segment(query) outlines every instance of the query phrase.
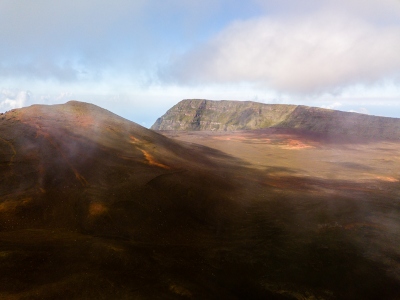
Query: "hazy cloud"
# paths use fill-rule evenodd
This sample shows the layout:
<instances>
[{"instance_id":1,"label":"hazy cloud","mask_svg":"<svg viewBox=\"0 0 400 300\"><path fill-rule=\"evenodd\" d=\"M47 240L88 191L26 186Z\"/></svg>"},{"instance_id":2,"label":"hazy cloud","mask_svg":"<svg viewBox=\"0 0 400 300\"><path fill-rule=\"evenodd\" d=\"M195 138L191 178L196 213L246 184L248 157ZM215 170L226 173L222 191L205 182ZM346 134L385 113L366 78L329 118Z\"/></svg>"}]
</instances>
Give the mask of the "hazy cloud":
<instances>
[{"instance_id":1,"label":"hazy cloud","mask_svg":"<svg viewBox=\"0 0 400 300\"><path fill-rule=\"evenodd\" d=\"M0 1L0 43L0 77L27 77L41 79L56 79L62 81L77 81L83 78L96 80L101 79L103 73L135 77L138 72L151 73L155 61L163 60L167 54L183 47L200 36L206 21L226 10L222 5L230 2L226 0L206 0L201 2L180 0L157 1L153 0L126 0L104 1L89 0L83 1L22 0L20 1ZM237 9L239 1L231 1Z\"/></svg>"},{"instance_id":2,"label":"hazy cloud","mask_svg":"<svg viewBox=\"0 0 400 300\"><path fill-rule=\"evenodd\" d=\"M29 100L31 95L29 91L21 91L6 89L1 89L0 92L0 111L3 112L12 109L24 107Z\"/></svg>"},{"instance_id":3,"label":"hazy cloud","mask_svg":"<svg viewBox=\"0 0 400 300\"><path fill-rule=\"evenodd\" d=\"M75 81L86 77L95 78L104 68L109 68L121 52L115 49L124 49L122 35L129 39L128 32L134 32L134 27L139 21L146 2L141 0L135 1L119 0L111 2L90 0L86 1L52 1L48 0L28 1L0 1L0 40L2 44L0 48L0 77L26 77L40 79L56 79L62 81Z\"/></svg>"},{"instance_id":4,"label":"hazy cloud","mask_svg":"<svg viewBox=\"0 0 400 300\"><path fill-rule=\"evenodd\" d=\"M251 82L284 92L295 93L316 93L336 90L356 83L369 84L399 75L400 65L400 26L377 26L354 17L342 14L320 13L293 19L279 18L262 18L248 21L236 22L224 30L211 41L173 60L168 70L163 70L162 77L184 83L237 82Z\"/></svg>"},{"instance_id":5,"label":"hazy cloud","mask_svg":"<svg viewBox=\"0 0 400 300\"><path fill-rule=\"evenodd\" d=\"M324 106L324 108L331 109L337 109L343 105L339 102L334 102L334 103Z\"/></svg>"},{"instance_id":6,"label":"hazy cloud","mask_svg":"<svg viewBox=\"0 0 400 300\"><path fill-rule=\"evenodd\" d=\"M267 13L272 11L275 14L295 14L293 15L306 14L321 11L333 11L340 13L344 11L363 17L371 19L383 19L387 22L394 21L398 23L400 14L400 2L397 0L304 0L300 1L296 0L255 0Z\"/></svg>"},{"instance_id":7,"label":"hazy cloud","mask_svg":"<svg viewBox=\"0 0 400 300\"><path fill-rule=\"evenodd\" d=\"M369 109L367 109L363 107L358 108L360 109L354 110L350 110L350 112L352 112L364 114L368 114L368 115L370 114L368 110Z\"/></svg>"},{"instance_id":8,"label":"hazy cloud","mask_svg":"<svg viewBox=\"0 0 400 300\"><path fill-rule=\"evenodd\" d=\"M6 78L15 77L42 80L54 79L65 82L74 81L85 78L86 72L85 70L74 65L69 62L60 63L56 64L55 62L49 61L35 61L27 63L0 63L0 78Z\"/></svg>"}]
</instances>

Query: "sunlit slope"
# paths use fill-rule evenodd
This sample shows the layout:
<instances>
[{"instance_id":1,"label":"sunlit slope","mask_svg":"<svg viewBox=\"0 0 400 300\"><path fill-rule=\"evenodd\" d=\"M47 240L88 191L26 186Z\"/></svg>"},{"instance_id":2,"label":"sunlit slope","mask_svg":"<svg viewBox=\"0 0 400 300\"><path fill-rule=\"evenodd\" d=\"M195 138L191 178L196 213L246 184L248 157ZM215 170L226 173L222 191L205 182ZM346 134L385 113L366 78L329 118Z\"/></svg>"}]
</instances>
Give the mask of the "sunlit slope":
<instances>
[{"instance_id":1,"label":"sunlit slope","mask_svg":"<svg viewBox=\"0 0 400 300\"><path fill-rule=\"evenodd\" d=\"M183 100L169 110L155 122L151 129L158 130L199 130L222 131L258 129L274 127L291 129L335 137L348 136L362 138L380 138L400 140L400 119L372 116L361 114L304 106L259 103L248 101L222 101L196 100Z\"/></svg>"}]
</instances>

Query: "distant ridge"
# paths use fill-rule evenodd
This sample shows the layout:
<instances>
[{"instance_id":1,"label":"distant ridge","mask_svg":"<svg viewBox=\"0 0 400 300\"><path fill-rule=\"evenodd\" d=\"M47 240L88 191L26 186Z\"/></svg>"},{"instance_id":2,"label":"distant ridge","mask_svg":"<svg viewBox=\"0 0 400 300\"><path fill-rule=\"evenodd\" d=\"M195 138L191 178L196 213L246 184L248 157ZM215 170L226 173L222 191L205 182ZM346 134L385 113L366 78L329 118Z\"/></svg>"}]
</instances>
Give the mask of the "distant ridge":
<instances>
[{"instance_id":1,"label":"distant ridge","mask_svg":"<svg viewBox=\"0 0 400 300\"><path fill-rule=\"evenodd\" d=\"M293 129L321 134L354 136L361 137L393 139L400 140L400 119L367 115L356 113L298 105L266 104L248 101L216 101L199 99L181 100L154 123L151 129L156 130L181 130L196 131L200 130L219 131L249 130L267 128L282 128Z\"/></svg>"}]
</instances>

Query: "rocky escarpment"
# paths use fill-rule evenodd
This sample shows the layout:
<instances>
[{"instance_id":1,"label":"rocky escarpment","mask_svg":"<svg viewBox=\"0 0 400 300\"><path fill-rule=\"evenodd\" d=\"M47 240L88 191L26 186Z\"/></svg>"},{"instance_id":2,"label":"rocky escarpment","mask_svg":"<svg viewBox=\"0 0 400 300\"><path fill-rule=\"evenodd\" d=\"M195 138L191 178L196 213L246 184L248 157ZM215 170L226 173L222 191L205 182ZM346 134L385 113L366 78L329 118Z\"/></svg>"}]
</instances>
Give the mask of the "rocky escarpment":
<instances>
[{"instance_id":1,"label":"rocky escarpment","mask_svg":"<svg viewBox=\"0 0 400 300\"><path fill-rule=\"evenodd\" d=\"M283 128L294 129L327 135L342 135L362 137L400 139L400 119L374 116L299 105L266 104L247 101L217 101L193 99L194 100L183 100L174 106L155 122L151 129L156 130L199 130L222 131L245 130L268 128Z\"/></svg>"},{"instance_id":2,"label":"rocky escarpment","mask_svg":"<svg viewBox=\"0 0 400 300\"><path fill-rule=\"evenodd\" d=\"M222 101L200 100L195 99L193 100L183 100L166 112L166 114L159 118L151 128L155 130L211 130L224 131L248 129L256 129L270 127L285 121L296 108L296 105L285 105L265 104L248 101Z\"/></svg>"}]
</instances>

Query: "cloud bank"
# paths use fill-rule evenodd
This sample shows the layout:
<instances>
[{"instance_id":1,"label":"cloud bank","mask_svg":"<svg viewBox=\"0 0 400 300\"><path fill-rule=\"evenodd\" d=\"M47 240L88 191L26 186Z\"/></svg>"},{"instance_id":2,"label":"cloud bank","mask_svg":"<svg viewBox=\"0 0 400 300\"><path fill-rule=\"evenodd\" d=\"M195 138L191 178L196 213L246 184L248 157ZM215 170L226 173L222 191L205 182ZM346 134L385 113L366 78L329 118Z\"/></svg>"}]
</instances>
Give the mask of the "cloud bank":
<instances>
[{"instance_id":1,"label":"cloud bank","mask_svg":"<svg viewBox=\"0 0 400 300\"><path fill-rule=\"evenodd\" d=\"M214 37L211 41L192 49L180 57L175 57L160 73L163 80L186 84L233 83L250 82L256 85L287 93L311 94L336 91L355 84L374 84L389 80L399 80L400 70L400 24L379 26L350 15L321 12L315 14L290 18L274 18L266 17L234 23Z\"/></svg>"}]
</instances>

